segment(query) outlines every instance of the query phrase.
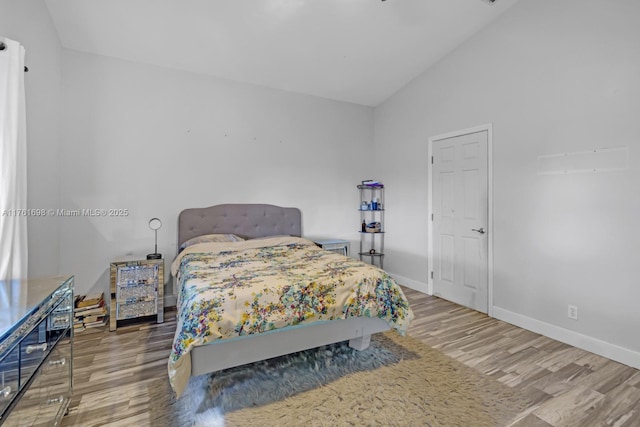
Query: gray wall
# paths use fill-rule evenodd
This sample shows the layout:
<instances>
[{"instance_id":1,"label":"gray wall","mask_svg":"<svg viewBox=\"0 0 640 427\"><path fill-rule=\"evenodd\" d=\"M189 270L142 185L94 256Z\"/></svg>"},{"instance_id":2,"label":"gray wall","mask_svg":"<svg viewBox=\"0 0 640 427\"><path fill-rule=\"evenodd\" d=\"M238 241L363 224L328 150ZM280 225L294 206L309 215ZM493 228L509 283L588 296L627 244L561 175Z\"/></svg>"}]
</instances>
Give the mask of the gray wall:
<instances>
[{"instance_id":1,"label":"gray wall","mask_svg":"<svg viewBox=\"0 0 640 427\"><path fill-rule=\"evenodd\" d=\"M129 253L144 255L153 251L153 234L147 225L149 218L158 217L164 222L158 233L159 250L169 262L176 253L177 217L181 209L225 203L263 203L300 207L303 217L303 234L308 235L355 239L358 225L356 186L370 168L370 149L373 138L373 108L226 81L220 79L66 50L63 57L63 119L60 160L61 182L61 205L67 209L128 209L128 215L121 217L61 217L61 268L75 271L79 289L107 288L109 261Z\"/></svg>"},{"instance_id":2,"label":"gray wall","mask_svg":"<svg viewBox=\"0 0 640 427\"><path fill-rule=\"evenodd\" d=\"M489 123L493 123L494 314L503 319L640 366L640 342L636 328L640 323L638 273L638 255L640 199L637 195L640 178L640 49L639 2L632 0L601 2L592 0L526 1L519 2L493 23L375 110L375 148L377 168L387 187L387 270L414 281L414 287L425 288L427 281L427 139L432 136ZM537 156L610 147L627 147L628 169L620 171L547 175L540 174ZM579 306L579 321L567 318L568 303Z\"/></svg>"}]
</instances>

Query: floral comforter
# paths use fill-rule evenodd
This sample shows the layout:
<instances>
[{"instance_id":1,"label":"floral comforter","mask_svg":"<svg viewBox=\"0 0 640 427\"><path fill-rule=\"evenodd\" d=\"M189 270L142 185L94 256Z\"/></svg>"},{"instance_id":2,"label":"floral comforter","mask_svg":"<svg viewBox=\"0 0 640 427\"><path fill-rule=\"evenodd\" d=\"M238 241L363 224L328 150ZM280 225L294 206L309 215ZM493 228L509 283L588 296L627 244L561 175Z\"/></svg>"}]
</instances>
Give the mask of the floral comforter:
<instances>
[{"instance_id":1,"label":"floral comforter","mask_svg":"<svg viewBox=\"0 0 640 427\"><path fill-rule=\"evenodd\" d=\"M381 318L403 335L414 316L401 289L390 276L377 267L319 248L309 240L293 237L273 237L229 243L203 243L187 247L172 263L172 272L179 291L177 327L168 366L171 385L178 396L182 394L190 376L190 358L185 356L195 346L218 340L259 333L285 327L321 321L363 316Z\"/></svg>"}]
</instances>

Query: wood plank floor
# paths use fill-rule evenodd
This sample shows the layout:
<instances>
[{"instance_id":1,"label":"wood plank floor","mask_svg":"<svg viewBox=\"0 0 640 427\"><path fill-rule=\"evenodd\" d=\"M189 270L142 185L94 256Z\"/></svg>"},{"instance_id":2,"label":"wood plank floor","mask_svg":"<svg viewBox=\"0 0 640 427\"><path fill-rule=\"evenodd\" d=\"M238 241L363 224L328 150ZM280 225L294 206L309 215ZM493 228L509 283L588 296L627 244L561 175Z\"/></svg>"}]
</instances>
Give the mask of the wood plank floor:
<instances>
[{"instance_id":1,"label":"wood plank floor","mask_svg":"<svg viewBox=\"0 0 640 427\"><path fill-rule=\"evenodd\" d=\"M601 426L634 427L640 426L640 371L624 365L503 322L444 300L407 289L406 294L416 315L416 319L410 328L409 334L444 353L521 392L532 401L532 405L511 425L515 427Z\"/></svg>"},{"instance_id":2,"label":"wood plank floor","mask_svg":"<svg viewBox=\"0 0 640 427\"><path fill-rule=\"evenodd\" d=\"M512 427L593 426L640 427L640 371L508 324L441 299L404 289L417 316L408 333L427 344L521 392L532 401L532 405L513 422ZM148 386L154 379L167 377L167 360L175 327L175 312L168 311L163 324L148 323L123 327L114 332L103 329L89 329L76 335L74 354L74 391L69 414L63 419L62 426L149 426L149 401Z\"/></svg>"}]
</instances>

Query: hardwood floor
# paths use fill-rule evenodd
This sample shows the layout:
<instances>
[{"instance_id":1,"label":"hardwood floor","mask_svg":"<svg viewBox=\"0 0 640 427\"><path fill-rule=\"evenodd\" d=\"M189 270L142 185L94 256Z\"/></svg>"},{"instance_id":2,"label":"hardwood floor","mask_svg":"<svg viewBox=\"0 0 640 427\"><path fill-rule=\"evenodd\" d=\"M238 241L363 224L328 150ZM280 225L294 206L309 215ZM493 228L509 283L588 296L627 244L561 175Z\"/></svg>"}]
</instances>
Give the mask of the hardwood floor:
<instances>
[{"instance_id":1,"label":"hardwood floor","mask_svg":"<svg viewBox=\"0 0 640 427\"><path fill-rule=\"evenodd\" d=\"M630 367L489 317L481 313L461 307L444 300L407 289L406 294L412 304L416 319L410 328L409 334L446 354L519 391L532 401L530 408L521 414L511 426L518 427L529 426L538 427L555 426L610 426L623 427L640 426L640 371Z\"/></svg>"},{"instance_id":2,"label":"hardwood floor","mask_svg":"<svg viewBox=\"0 0 640 427\"><path fill-rule=\"evenodd\" d=\"M531 406L512 423L512 427L608 426L623 427L640 427L640 371L508 324L441 299L405 289L416 317L408 333L444 353L521 392L531 400ZM167 377L167 360L175 328L175 312L168 311L163 324L147 323L119 328L115 333L104 329L89 329L76 335L74 354L74 391L69 414L63 419L62 426L150 426L148 385L156 379Z\"/></svg>"},{"instance_id":3,"label":"hardwood floor","mask_svg":"<svg viewBox=\"0 0 640 427\"><path fill-rule=\"evenodd\" d=\"M90 427L95 426L152 426L148 420L149 408L149 393L148 386L157 378L167 378L167 362L176 325L175 320L175 312L170 311L165 314L165 324L149 323L122 327L113 332L109 332L108 327L89 329L75 335L74 350L74 391L68 414L63 419L62 426Z\"/></svg>"}]
</instances>

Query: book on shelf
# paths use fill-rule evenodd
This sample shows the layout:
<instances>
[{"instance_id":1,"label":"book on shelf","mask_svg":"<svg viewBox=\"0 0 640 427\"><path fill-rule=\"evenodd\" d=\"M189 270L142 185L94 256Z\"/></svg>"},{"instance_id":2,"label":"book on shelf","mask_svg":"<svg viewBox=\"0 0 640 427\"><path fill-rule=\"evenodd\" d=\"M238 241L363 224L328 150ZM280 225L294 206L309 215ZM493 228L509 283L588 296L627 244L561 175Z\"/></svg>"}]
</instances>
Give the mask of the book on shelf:
<instances>
[{"instance_id":1,"label":"book on shelf","mask_svg":"<svg viewBox=\"0 0 640 427\"><path fill-rule=\"evenodd\" d=\"M84 307L79 309L77 307L74 311L74 316L78 317L82 317L86 316L99 314L106 313L106 307L103 299L97 306Z\"/></svg>"},{"instance_id":2,"label":"book on shelf","mask_svg":"<svg viewBox=\"0 0 640 427\"><path fill-rule=\"evenodd\" d=\"M107 308L105 304L104 293L98 293L100 294L84 295L80 295L76 298L74 312L74 331L80 332L89 327L97 327L106 325L108 317Z\"/></svg>"},{"instance_id":3,"label":"book on shelf","mask_svg":"<svg viewBox=\"0 0 640 427\"><path fill-rule=\"evenodd\" d=\"M104 293L98 293L100 294L95 294L80 296L77 300L75 306L78 309L83 309L99 307L102 304L104 304Z\"/></svg>"},{"instance_id":4,"label":"book on shelf","mask_svg":"<svg viewBox=\"0 0 640 427\"><path fill-rule=\"evenodd\" d=\"M84 325L85 328L90 328L104 326L107 324L108 316L104 315L106 316L101 316L99 320L97 320L89 322L85 322Z\"/></svg>"},{"instance_id":5,"label":"book on shelf","mask_svg":"<svg viewBox=\"0 0 640 427\"><path fill-rule=\"evenodd\" d=\"M78 313L78 317L83 317L99 315L103 315L107 313L107 310L105 306L97 308L88 310Z\"/></svg>"},{"instance_id":6,"label":"book on shelf","mask_svg":"<svg viewBox=\"0 0 640 427\"><path fill-rule=\"evenodd\" d=\"M106 313L102 315L95 315L87 316L83 318L83 322L85 325L89 323L100 322L102 322L104 319L106 315Z\"/></svg>"}]
</instances>

